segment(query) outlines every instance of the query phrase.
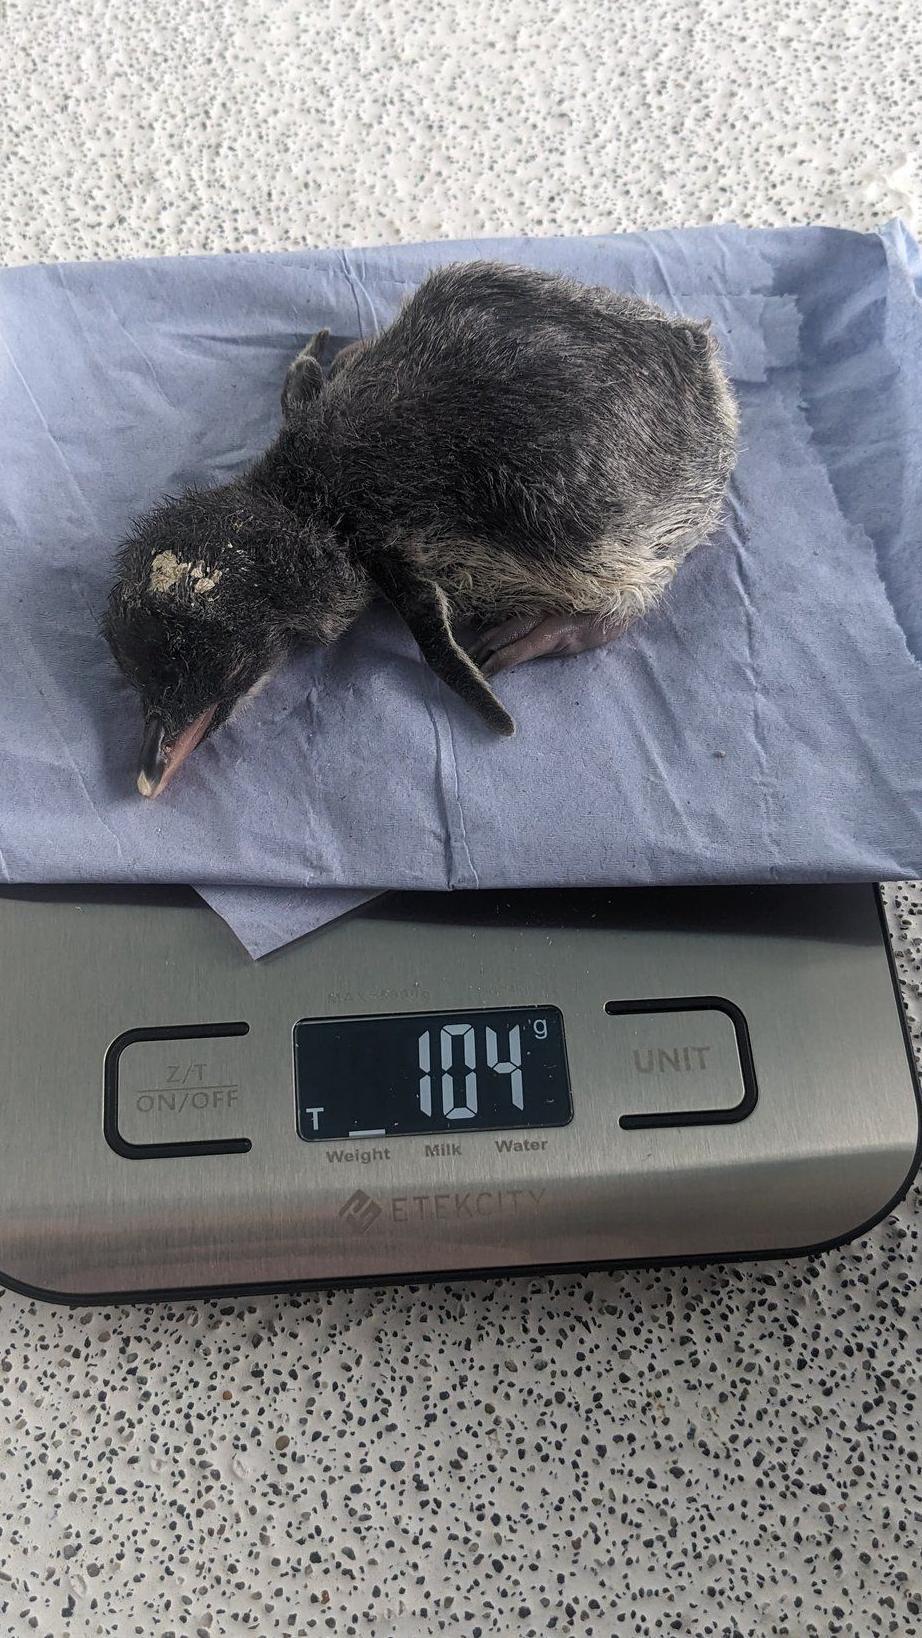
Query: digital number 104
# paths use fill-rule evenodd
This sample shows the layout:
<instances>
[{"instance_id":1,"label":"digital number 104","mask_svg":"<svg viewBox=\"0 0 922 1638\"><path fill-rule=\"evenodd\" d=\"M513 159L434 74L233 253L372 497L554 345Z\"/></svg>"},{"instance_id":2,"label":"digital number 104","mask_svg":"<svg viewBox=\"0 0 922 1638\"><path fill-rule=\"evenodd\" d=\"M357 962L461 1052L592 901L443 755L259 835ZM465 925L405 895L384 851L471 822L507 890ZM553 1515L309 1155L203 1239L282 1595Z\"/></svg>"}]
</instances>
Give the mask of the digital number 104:
<instances>
[{"instance_id":1,"label":"digital number 104","mask_svg":"<svg viewBox=\"0 0 922 1638\"><path fill-rule=\"evenodd\" d=\"M521 1111L525 1108L522 1068L522 1026L518 1023L509 1028L505 1056L501 1058L497 1031L486 1025L484 1031L485 1065L478 1064L477 1041L473 1025L464 1023L444 1024L439 1031L425 1030L418 1037L419 1087L419 1105L422 1115L433 1116L433 1081L440 1092L442 1118L454 1121L475 1119L479 1109L478 1074L484 1069L508 1078L510 1101L513 1109ZM531 1026L537 1040L547 1039L547 1023L545 1019L535 1019ZM436 1033L438 1037L438 1067L433 1049Z\"/></svg>"}]
</instances>

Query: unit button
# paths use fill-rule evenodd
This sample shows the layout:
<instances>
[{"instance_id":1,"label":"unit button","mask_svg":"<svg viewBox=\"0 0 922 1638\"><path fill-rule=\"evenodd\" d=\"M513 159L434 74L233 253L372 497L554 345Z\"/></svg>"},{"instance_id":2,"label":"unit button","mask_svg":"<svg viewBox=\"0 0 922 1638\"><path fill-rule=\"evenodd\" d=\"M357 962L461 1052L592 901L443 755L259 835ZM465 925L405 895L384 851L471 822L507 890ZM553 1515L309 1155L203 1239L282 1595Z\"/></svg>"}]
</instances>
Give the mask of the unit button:
<instances>
[{"instance_id":1,"label":"unit button","mask_svg":"<svg viewBox=\"0 0 922 1638\"><path fill-rule=\"evenodd\" d=\"M106 1138L116 1151L128 1158L243 1152L252 1146L246 1132L249 1102L241 1062L240 1037L249 1033L247 1024L219 1024L140 1029L124 1032L111 1046L106 1056L104 1125Z\"/></svg>"},{"instance_id":2,"label":"unit button","mask_svg":"<svg viewBox=\"0 0 922 1638\"><path fill-rule=\"evenodd\" d=\"M629 1129L736 1122L746 1118L756 1106L757 1088L747 1027L743 1013L730 1001L713 997L641 1003L608 1003L608 1042L613 1082L621 1109L620 1126Z\"/></svg>"}]
</instances>

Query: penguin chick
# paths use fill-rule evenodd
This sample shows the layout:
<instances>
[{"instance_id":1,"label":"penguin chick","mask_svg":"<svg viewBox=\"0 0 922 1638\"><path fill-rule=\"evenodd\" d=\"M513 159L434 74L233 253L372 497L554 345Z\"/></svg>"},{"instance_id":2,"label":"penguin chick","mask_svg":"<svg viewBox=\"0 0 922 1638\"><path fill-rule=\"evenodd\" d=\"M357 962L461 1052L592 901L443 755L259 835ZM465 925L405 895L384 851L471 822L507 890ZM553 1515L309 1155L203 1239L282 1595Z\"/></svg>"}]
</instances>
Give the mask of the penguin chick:
<instances>
[{"instance_id":1,"label":"penguin chick","mask_svg":"<svg viewBox=\"0 0 922 1638\"><path fill-rule=\"evenodd\" d=\"M434 271L380 336L345 348L324 374L325 331L306 347L288 370L282 396L283 429L266 454L235 482L168 500L139 522L122 551L102 626L115 659L141 699L144 725L138 784L142 795L157 795L199 741L215 731L296 645L335 642L379 593L402 615L431 668L499 733L515 729L486 677L531 658L573 654L606 643L659 597L687 552L714 528L736 452L736 407L707 325L667 315L645 301L513 266L476 262ZM469 653L454 634L461 620L478 631Z\"/></svg>"}]
</instances>

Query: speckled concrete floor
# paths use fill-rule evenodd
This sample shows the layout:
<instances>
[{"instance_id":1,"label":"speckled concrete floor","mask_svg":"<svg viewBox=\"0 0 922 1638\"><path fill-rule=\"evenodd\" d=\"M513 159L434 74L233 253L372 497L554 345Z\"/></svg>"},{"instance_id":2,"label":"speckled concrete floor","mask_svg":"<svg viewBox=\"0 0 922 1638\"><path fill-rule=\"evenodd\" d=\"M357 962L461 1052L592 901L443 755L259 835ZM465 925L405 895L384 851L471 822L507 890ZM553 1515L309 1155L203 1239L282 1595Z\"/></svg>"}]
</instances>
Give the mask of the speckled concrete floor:
<instances>
[{"instance_id":1,"label":"speckled concrete floor","mask_svg":"<svg viewBox=\"0 0 922 1638\"><path fill-rule=\"evenodd\" d=\"M804 1264L671 1271L87 1313L39 1308L7 1293L0 1308L0 1627L12 1636L232 1634L514 1634L856 1635L922 1633L919 1219L917 1197L860 1244ZM822 219L858 227L917 210L911 156L921 91L922 20L912 1L570 0L570 4L343 0L145 0L7 0L0 126L0 257L12 261L525 231L594 231L719 218L758 223ZM899 964L918 1042L922 1042L922 890L891 894Z\"/></svg>"}]
</instances>

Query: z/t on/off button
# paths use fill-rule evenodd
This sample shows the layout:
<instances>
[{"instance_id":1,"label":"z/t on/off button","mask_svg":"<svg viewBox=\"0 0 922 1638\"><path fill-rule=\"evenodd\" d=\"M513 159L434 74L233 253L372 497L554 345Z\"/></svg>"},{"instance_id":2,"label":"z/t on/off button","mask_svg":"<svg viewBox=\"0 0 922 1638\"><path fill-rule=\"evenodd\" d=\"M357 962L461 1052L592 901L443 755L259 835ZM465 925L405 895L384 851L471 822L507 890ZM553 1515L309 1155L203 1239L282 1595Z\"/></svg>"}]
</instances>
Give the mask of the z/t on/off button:
<instances>
[{"instance_id":1,"label":"z/t on/off button","mask_svg":"<svg viewBox=\"0 0 922 1638\"><path fill-rule=\"evenodd\" d=\"M248 1101L241 1073L240 1037L248 1033L248 1024L237 1023L167 1027L129 1030L117 1038L106 1054L104 1077L104 1130L109 1145L125 1158L149 1158L245 1152L252 1147L249 1138L239 1135L246 1122Z\"/></svg>"},{"instance_id":2,"label":"z/t on/off button","mask_svg":"<svg viewBox=\"0 0 922 1638\"><path fill-rule=\"evenodd\" d=\"M618 1121L624 1130L734 1123L747 1118L757 1105L757 1086L746 1020L739 1008L723 998L709 997L663 1001L610 1003L605 1007L610 1019L607 1038L610 1068L619 1103L627 1110Z\"/></svg>"}]
</instances>

